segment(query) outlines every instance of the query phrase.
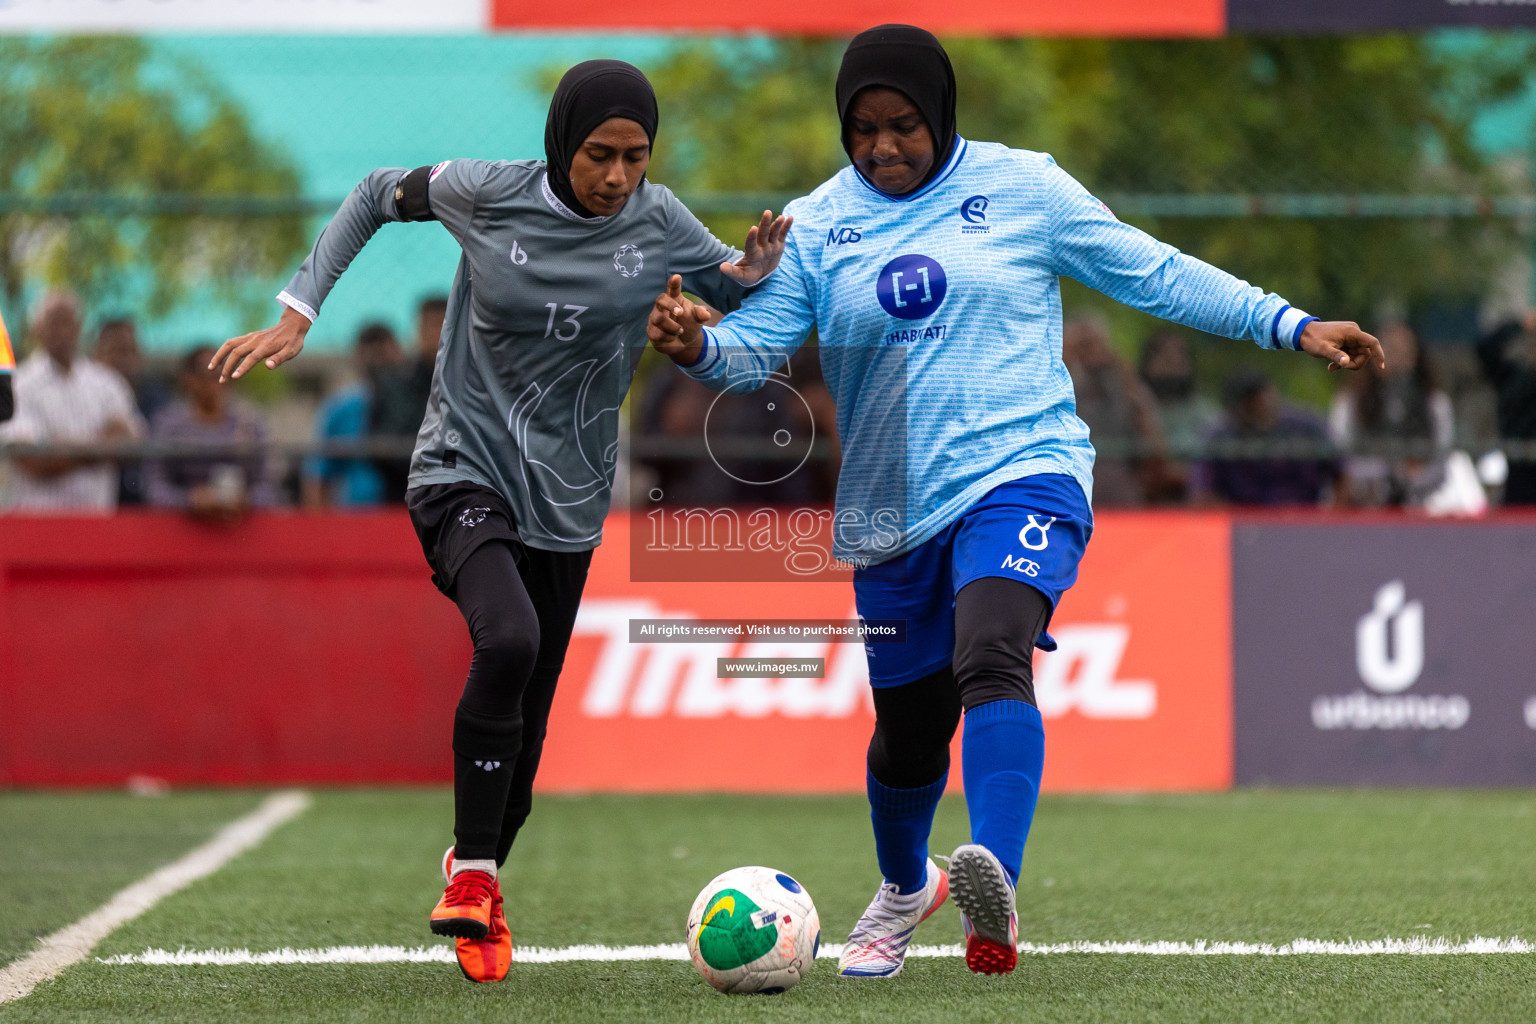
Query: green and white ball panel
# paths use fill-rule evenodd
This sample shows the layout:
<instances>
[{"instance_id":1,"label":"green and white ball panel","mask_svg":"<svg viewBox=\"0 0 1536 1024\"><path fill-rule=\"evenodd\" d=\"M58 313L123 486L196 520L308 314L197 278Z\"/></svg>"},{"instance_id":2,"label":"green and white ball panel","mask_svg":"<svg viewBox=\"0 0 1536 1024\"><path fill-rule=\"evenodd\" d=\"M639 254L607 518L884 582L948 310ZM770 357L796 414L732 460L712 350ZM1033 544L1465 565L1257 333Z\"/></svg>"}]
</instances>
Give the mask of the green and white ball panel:
<instances>
[{"instance_id":1,"label":"green and white ball panel","mask_svg":"<svg viewBox=\"0 0 1536 1024\"><path fill-rule=\"evenodd\" d=\"M792 876L768 867L742 867L720 874L701 891L689 913L686 944L695 967L716 989L731 994L783 992L794 985L814 964L820 936L819 918L810 896Z\"/></svg>"}]
</instances>

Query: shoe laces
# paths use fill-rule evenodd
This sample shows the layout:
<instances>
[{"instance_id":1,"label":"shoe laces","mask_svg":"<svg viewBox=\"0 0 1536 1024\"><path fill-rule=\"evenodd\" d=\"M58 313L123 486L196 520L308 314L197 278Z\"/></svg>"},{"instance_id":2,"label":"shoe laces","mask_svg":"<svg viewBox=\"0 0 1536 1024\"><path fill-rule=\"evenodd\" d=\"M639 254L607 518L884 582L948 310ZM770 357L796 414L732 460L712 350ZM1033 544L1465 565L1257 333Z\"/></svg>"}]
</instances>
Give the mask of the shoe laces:
<instances>
[{"instance_id":1,"label":"shoe laces","mask_svg":"<svg viewBox=\"0 0 1536 1024\"><path fill-rule=\"evenodd\" d=\"M495 879L487 873L478 871L463 871L454 876L445 889L443 901L447 906L458 906L482 903L493 898L496 891Z\"/></svg>"},{"instance_id":2,"label":"shoe laces","mask_svg":"<svg viewBox=\"0 0 1536 1024\"><path fill-rule=\"evenodd\" d=\"M849 941L851 945L866 944L866 940L884 937L904 929L913 911L921 902L921 892L910 896L899 893L898 888L894 883L887 882L882 884L876 898L868 907L855 926Z\"/></svg>"}]
</instances>

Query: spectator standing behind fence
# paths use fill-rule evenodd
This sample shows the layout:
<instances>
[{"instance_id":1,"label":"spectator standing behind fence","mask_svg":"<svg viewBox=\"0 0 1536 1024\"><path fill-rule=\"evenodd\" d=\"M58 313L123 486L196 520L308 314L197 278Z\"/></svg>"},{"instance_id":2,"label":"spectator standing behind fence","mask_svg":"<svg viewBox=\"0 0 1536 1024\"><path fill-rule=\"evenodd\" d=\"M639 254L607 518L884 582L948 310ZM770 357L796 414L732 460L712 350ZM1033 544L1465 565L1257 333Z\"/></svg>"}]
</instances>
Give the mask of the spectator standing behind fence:
<instances>
[{"instance_id":1,"label":"spectator standing behind fence","mask_svg":"<svg viewBox=\"0 0 1536 1024\"><path fill-rule=\"evenodd\" d=\"M392 329L380 322L364 326L357 336L353 357L360 377L328 396L316 412L315 438L320 444L363 441L369 437L373 406L380 378L397 369L401 360L400 346ZM363 457L337 458L322 455L305 460L302 501L306 508L356 507L378 505L384 498L384 478L372 460Z\"/></svg>"},{"instance_id":2,"label":"spectator standing behind fence","mask_svg":"<svg viewBox=\"0 0 1536 1024\"><path fill-rule=\"evenodd\" d=\"M415 442L424 417L430 393L447 307L447 298L432 296L419 305L416 330L417 356L394 372L380 376L372 416L372 432L379 439L395 439L401 443L403 454L397 458L379 459L375 462L384 480L384 500L391 502L402 502L406 491L411 447Z\"/></svg>"},{"instance_id":3,"label":"spectator standing behind fence","mask_svg":"<svg viewBox=\"0 0 1536 1024\"><path fill-rule=\"evenodd\" d=\"M1284 402L1274 384L1257 370L1241 369L1230 375L1223 388L1225 414L1206 441L1208 453L1197 475L1197 495L1205 499L1250 506L1316 505L1329 498L1340 474L1322 418Z\"/></svg>"},{"instance_id":4,"label":"spectator standing behind fence","mask_svg":"<svg viewBox=\"0 0 1536 1024\"><path fill-rule=\"evenodd\" d=\"M1164 472L1163 439L1154 398L1112 346L1106 321L1095 314L1071 318L1064 324L1062 356L1074 384L1077 416L1087 424L1097 453L1092 473L1095 507L1132 506L1143 504L1160 488Z\"/></svg>"},{"instance_id":5,"label":"spectator standing behind fence","mask_svg":"<svg viewBox=\"0 0 1536 1024\"><path fill-rule=\"evenodd\" d=\"M231 522L252 507L274 504L274 491L266 473L265 457L266 427L259 415L219 384L219 372L207 368L216 350L211 346L198 346L184 358L179 380L186 397L163 408L153 424L152 439L155 446L178 449L177 453L156 457L145 463L149 503L157 507L183 509L200 519Z\"/></svg>"},{"instance_id":6,"label":"spectator standing behind fence","mask_svg":"<svg viewBox=\"0 0 1536 1024\"><path fill-rule=\"evenodd\" d=\"M1415 332L1405 323L1390 324L1379 334L1389 368L1384 371L1372 366L1346 380L1334 398L1328 419L1331 438L1346 455L1340 492L1346 502L1357 505L1418 505L1445 481L1445 457L1454 441L1454 415L1450 397L1438 384L1430 358L1423 352ZM1407 445L1422 449L1405 452L1384 450Z\"/></svg>"},{"instance_id":7,"label":"spectator standing behind fence","mask_svg":"<svg viewBox=\"0 0 1536 1024\"><path fill-rule=\"evenodd\" d=\"M1479 340L1478 353L1485 375L1496 392L1498 425L1501 439L1536 443L1536 309L1519 318L1504 323ZM1506 505L1536 505L1536 459L1510 459L1503 500Z\"/></svg>"},{"instance_id":8,"label":"spectator standing behind fence","mask_svg":"<svg viewBox=\"0 0 1536 1024\"><path fill-rule=\"evenodd\" d=\"M145 422L151 422L172 397L170 390L157 378L145 372L135 325L130 319L116 318L104 322L98 330L93 356L97 362L116 371L130 385L138 411ZM119 467L119 505L134 506L144 505L146 501L143 464L140 460L124 460Z\"/></svg>"},{"instance_id":9,"label":"spectator standing behind fence","mask_svg":"<svg viewBox=\"0 0 1536 1024\"><path fill-rule=\"evenodd\" d=\"M12 379L15 366L14 355L9 336L2 316L0 316L0 424L9 421L12 417L14 410L14 393L12 385Z\"/></svg>"},{"instance_id":10,"label":"spectator standing behind fence","mask_svg":"<svg viewBox=\"0 0 1536 1024\"><path fill-rule=\"evenodd\" d=\"M1143 341L1138 364L1138 375L1156 402L1162 434L1169 450L1170 460L1164 464L1164 474L1153 499L1166 501L1182 501L1188 496L1194 463L1204 440L1221 418L1220 405L1197 390L1194 357L1187 338L1182 332L1159 329Z\"/></svg>"},{"instance_id":11,"label":"spectator standing behind fence","mask_svg":"<svg viewBox=\"0 0 1536 1024\"><path fill-rule=\"evenodd\" d=\"M14 375L16 414L2 436L12 443L76 445L108 444L143 437L144 426L127 383L116 372L79 355L81 320L79 300L70 292L50 292L39 302L30 333L38 349L19 366ZM116 507L119 483L117 466L110 458L97 454L15 456L4 507L15 512L74 512L111 513Z\"/></svg>"}]
</instances>

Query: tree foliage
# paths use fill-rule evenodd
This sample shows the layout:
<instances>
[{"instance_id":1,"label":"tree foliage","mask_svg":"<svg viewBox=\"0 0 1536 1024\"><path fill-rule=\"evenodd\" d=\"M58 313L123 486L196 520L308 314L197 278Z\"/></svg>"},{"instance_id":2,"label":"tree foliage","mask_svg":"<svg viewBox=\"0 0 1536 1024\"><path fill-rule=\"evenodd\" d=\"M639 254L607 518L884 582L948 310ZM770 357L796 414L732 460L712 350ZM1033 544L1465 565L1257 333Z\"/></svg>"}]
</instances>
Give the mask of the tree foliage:
<instances>
[{"instance_id":1,"label":"tree foliage","mask_svg":"<svg viewBox=\"0 0 1536 1024\"><path fill-rule=\"evenodd\" d=\"M1507 185L1472 145L1472 119L1483 105L1523 89L1531 53L1528 45L1445 48L1425 36L1193 40L964 39L947 42L958 77L960 131L968 137L1050 152L1067 171L1106 197L1128 193L1349 193L1498 192ZM664 108L663 132L653 175L689 194L720 191L808 191L847 163L838 139L832 88L843 45L835 40L701 44L678 53L654 76ZM1368 319L1382 300L1411 303L1481 294L1493 268L1509 258L1519 237L1511 223L1477 220L1246 217L1149 219L1128 218L1181 248L1332 316Z\"/></svg>"},{"instance_id":2,"label":"tree foliage","mask_svg":"<svg viewBox=\"0 0 1536 1024\"><path fill-rule=\"evenodd\" d=\"M299 188L292 164L256 137L241 111L197 67L156 65L145 42L129 38L70 37L44 40L0 36L0 198L57 200L74 195L122 198L170 197L190 203L217 197L292 197ZM301 216L206 215L163 210L147 215L125 215L109 206L83 211L25 208L0 213L0 286L13 307L27 284L69 285L92 299L121 301L138 294L151 313L163 313L198 289L210 288L222 298L234 297L238 281L251 275L269 275L289 264L305 243Z\"/></svg>"}]
</instances>

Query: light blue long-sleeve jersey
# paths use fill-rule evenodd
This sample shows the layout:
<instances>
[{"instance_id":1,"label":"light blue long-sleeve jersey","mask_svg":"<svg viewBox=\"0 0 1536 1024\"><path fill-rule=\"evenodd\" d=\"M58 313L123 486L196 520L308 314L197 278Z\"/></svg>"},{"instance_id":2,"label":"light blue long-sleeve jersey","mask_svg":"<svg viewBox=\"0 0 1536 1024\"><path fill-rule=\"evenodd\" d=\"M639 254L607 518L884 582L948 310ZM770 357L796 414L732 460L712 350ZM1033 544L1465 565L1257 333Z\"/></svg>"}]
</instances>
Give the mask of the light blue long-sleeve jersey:
<instances>
[{"instance_id":1,"label":"light blue long-sleeve jersey","mask_svg":"<svg viewBox=\"0 0 1536 1024\"><path fill-rule=\"evenodd\" d=\"M1063 362L1059 276L1068 275L1132 307L1214 334L1253 340L1263 347L1296 349L1308 316L1289 304L1119 221L1108 208L1043 154L961 139L940 175L917 193L892 197L872 187L851 166L785 208L795 219L779 270L706 335L704 352L685 372L716 390L744 391L762 385L817 328L823 374L835 402L843 455L833 532L835 555L856 563L885 561L930 539L992 488L1006 481L1041 473L1070 474L1091 497L1093 451L1087 426L1076 416L1073 383Z\"/></svg>"}]
</instances>

